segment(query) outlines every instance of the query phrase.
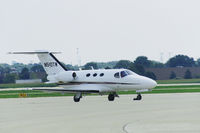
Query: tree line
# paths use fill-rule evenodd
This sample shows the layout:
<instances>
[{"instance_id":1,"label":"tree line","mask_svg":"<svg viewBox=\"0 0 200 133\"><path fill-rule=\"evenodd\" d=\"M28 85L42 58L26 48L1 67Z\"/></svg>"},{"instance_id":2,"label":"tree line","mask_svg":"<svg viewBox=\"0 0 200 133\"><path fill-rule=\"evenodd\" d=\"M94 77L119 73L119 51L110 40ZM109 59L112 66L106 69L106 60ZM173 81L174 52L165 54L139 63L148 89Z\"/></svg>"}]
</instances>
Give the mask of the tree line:
<instances>
[{"instance_id":1,"label":"tree line","mask_svg":"<svg viewBox=\"0 0 200 133\"><path fill-rule=\"evenodd\" d=\"M145 56L141 56L137 57L134 61L124 60L119 61L115 62L111 62L113 63L112 66L108 64L107 64L103 66L107 66L102 68L105 68L108 67L112 68L116 68L121 67L127 68L127 66L131 63L132 63L137 66L138 65L139 65L145 68L155 68L172 67L200 67L200 58L195 61L194 58L190 57L186 55L177 55L171 58L165 63L157 62L159 61L150 60ZM83 66L83 68L90 69L87 67L91 65L95 68L101 68L103 67L97 62L90 62ZM116 65L117 63L117 67Z\"/></svg>"},{"instance_id":2,"label":"tree line","mask_svg":"<svg viewBox=\"0 0 200 133\"><path fill-rule=\"evenodd\" d=\"M44 80L42 81L46 81L46 74L41 64L36 64L38 63L32 64L28 64L28 65L21 63L16 63L12 65L6 64L0 64L0 84L5 83L15 83L15 80L22 79L24 80L29 79L36 79L38 78Z\"/></svg>"},{"instance_id":3,"label":"tree line","mask_svg":"<svg viewBox=\"0 0 200 133\"><path fill-rule=\"evenodd\" d=\"M133 61L125 60L121 60L117 62L116 63L114 66L109 66L105 67L108 69L113 68L115 69L118 68L122 68L129 69L139 74L156 80L157 79L155 74L152 72L148 71L147 72L145 68L161 68L178 67L200 67L200 58L195 61L194 58L190 57L186 55L176 55L168 60L166 63L162 63L157 61L149 60L148 57L144 56L140 56L138 57ZM101 68L97 62L89 62L82 68L87 69L89 69L89 66L91 66L96 69ZM184 78L187 79L192 78L190 70L187 70L185 73ZM171 72L170 79L172 79L176 78L176 76L175 72Z\"/></svg>"}]
</instances>

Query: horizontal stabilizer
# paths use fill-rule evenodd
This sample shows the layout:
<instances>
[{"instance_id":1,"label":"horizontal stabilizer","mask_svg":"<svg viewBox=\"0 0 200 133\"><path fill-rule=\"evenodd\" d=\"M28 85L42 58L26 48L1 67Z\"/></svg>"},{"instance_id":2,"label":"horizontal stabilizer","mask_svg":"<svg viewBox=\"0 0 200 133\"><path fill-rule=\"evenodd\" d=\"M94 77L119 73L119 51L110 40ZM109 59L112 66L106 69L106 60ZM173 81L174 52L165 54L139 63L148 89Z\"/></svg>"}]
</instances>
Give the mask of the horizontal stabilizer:
<instances>
[{"instance_id":1,"label":"horizontal stabilizer","mask_svg":"<svg viewBox=\"0 0 200 133\"><path fill-rule=\"evenodd\" d=\"M37 51L33 52L10 52L7 54L46 54L50 53L55 54L60 54L62 52L55 52L41 51Z\"/></svg>"}]
</instances>

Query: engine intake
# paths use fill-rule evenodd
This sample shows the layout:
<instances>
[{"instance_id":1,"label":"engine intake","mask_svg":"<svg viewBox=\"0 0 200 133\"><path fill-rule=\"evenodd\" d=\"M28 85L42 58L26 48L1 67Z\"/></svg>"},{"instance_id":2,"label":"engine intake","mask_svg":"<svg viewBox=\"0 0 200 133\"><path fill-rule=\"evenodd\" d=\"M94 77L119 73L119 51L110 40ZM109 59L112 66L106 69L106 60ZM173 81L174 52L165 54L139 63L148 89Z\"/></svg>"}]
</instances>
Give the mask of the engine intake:
<instances>
[{"instance_id":1,"label":"engine intake","mask_svg":"<svg viewBox=\"0 0 200 133\"><path fill-rule=\"evenodd\" d=\"M56 78L57 82L69 82L73 81L77 79L77 73L72 71L66 71L66 72L58 74L57 76L56 74Z\"/></svg>"},{"instance_id":2,"label":"engine intake","mask_svg":"<svg viewBox=\"0 0 200 133\"><path fill-rule=\"evenodd\" d=\"M74 71L72 74L72 76L75 80L76 79L77 75Z\"/></svg>"}]
</instances>

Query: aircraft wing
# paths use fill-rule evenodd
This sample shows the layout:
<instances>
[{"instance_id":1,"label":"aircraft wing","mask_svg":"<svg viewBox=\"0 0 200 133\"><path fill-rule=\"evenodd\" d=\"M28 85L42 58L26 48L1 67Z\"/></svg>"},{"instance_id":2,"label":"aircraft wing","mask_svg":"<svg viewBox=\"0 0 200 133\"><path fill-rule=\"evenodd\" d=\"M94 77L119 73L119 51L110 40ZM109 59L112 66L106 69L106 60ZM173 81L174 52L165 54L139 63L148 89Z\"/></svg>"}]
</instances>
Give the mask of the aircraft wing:
<instances>
[{"instance_id":1,"label":"aircraft wing","mask_svg":"<svg viewBox=\"0 0 200 133\"><path fill-rule=\"evenodd\" d=\"M107 87L102 85L92 84L81 84L81 85L65 86L64 86L57 88L35 88L31 90L35 90L47 91L56 92L78 92L89 93L93 93L108 92L112 92L112 90L111 89Z\"/></svg>"}]
</instances>

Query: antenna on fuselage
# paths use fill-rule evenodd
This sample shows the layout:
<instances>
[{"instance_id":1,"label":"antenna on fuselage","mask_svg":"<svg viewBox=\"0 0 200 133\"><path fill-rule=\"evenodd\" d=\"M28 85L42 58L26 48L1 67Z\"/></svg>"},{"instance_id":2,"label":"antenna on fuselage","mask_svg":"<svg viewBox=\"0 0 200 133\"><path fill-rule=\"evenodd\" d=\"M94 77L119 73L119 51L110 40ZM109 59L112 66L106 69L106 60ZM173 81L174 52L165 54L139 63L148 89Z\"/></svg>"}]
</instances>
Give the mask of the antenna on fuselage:
<instances>
[{"instance_id":1,"label":"antenna on fuselage","mask_svg":"<svg viewBox=\"0 0 200 133\"><path fill-rule=\"evenodd\" d=\"M95 67L91 66L91 69L94 70L94 68Z\"/></svg>"}]
</instances>

